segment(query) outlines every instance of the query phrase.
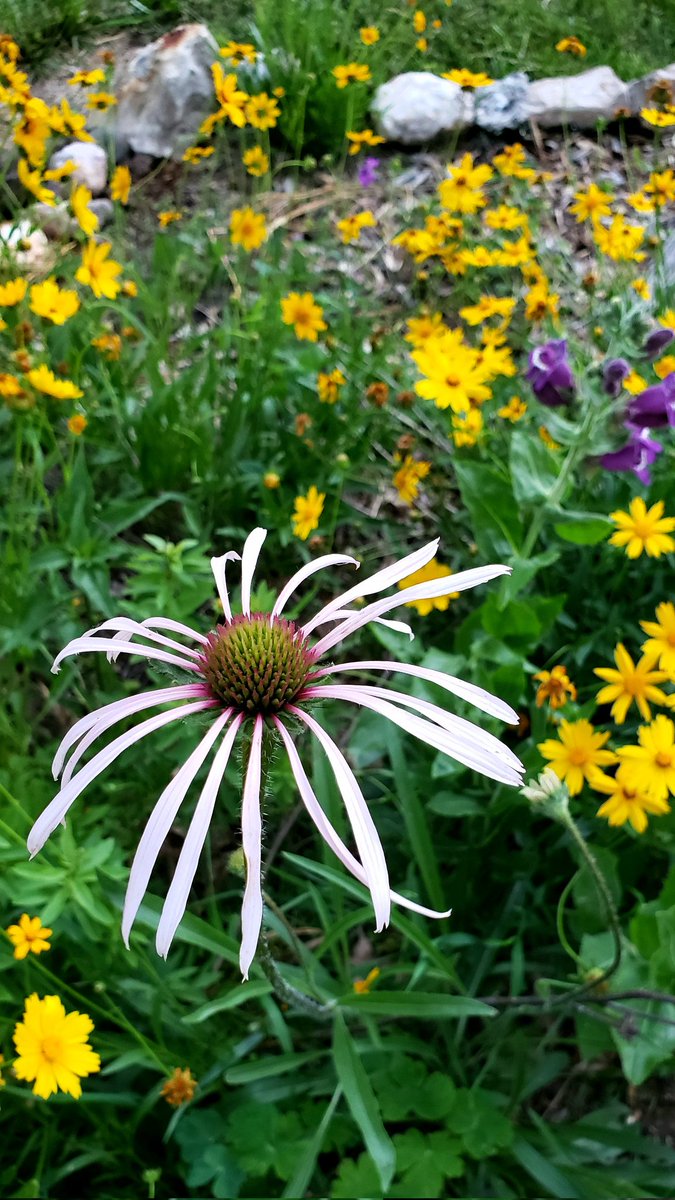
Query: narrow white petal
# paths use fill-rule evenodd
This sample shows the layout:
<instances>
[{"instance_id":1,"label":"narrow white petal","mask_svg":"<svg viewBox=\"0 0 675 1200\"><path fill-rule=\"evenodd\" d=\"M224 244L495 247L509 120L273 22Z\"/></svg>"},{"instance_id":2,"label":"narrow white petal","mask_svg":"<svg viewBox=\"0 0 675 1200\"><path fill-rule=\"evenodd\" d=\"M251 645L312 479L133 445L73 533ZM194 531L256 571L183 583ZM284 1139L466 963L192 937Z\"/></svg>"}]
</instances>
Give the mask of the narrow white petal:
<instances>
[{"instance_id":1,"label":"narrow white petal","mask_svg":"<svg viewBox=\"0 0 675 1200\"><path fill-rule=\"evenodd\" d=\"M323 668L313 673L313 678L318 679L327 675L336 675L346 671L384 671L412 676L436 685L492 716L511 724L517 724L519 720L518 714L506 703L480 687L443 672L420 666L394 661L378 661L364 660L337 664L335 667Z\"/></svg>"},{"instance_id":2,"label":"narrow white petal","mask_svg":"<svg viewBox=\"0 0 675 1200\"><path fill-rule=\"evenodd\" d=\"M317 696L347 701L370 709L389 719L405 731L466 766L499 782L519 787L522 782L520 774L500 757L481 749L469 746L466 740L450 734L433 723L398 708L393 704L367 694L356 687L344 686L329 686L316 689Z\"/></svg>"},{"instance_id":3,"label":"narrow white petal","mask_svg":"<svg viewBox=\"0 0 675 1200\"><path fill-rule=\"evenodd\" d=\"M411 642L415 637L414 632L409 624L395 620L377 618L372 618L373 623L383 626L395 632L406 634ZM358 615L359 610L345 609L341 609L332 614L329 620L343 620Z\"/></svg>"},{"instance_id":4,"label":"narrow white petal","mask_svg":"<svg viewBox=\"0 0 675 1200\"><path fill-rule=\"evenodd\" d=\"M307 635L320 625L326 622L336 610L361 597L385 590L407 576L420 569L433 559L437 551L440 539L436 538L431 542L387 567L380 570L332 600L303 627L303 632Z\"/></svg>"},{"instance_id":5,"label":"narrow white petal","mask_svg":"<svg viewBox=\"0 0 675 1200\"><path fill-rule=\"evenodd\" d=\"M106 638L94 637L80 637L68 643L55 659L51 669L54 674L58 673L62 660L67 657L83 652L101 652L108 653L112 647L116 654L123 653L135 654L147 658L171 663L189 671L199 671L199 664L195 661L151 647L132 642L121 642Z\"/></svg>"},{"instance_id":6,"label":"narrow white petal","mask_svg":"<svg viewBox=\"0 0 675 1200\"><path fill-rule=\"evenodd\" d=\"M350 556L339 554L326 554L306 564L293 575L279 594L272 611L272 617L279 616L283 610L289 598L303 582L313 574L322 569L337 565L353 564L358 570L359 561Z\"/></svg>"},{"instance_id":7,"label":"narrow white petal","mask_svg":"<svg viewBox=\"0 0 675 1200\"><path fill-rule=\"evenodd\" d=\"M314 647L315 652L321 655L374 618L393 609L420 599L430 599L469 589L511 572L511 568L500 564L484 566L434 580L403 589L393 596L387 597L368 605L357 614L323 637Z\"/></svg>"},{"instance_id":8,"label":"narrow white petal","mask_svg":"<svg viewBox=\"0 0 675 1200\"><path fill-rule=\"evenodd\" d=\"M286 747L291 766L301 797L310 816L314 822L320 834L342 864L364 885L368 886L366 873L362 865L346 846L329 820L318 801L305 772L296 748L288 732L276 716L274 720ZM433 918L445 918L451 915L451 909L441 913L422 906L391 890L391 900L401 906L425 916Z\"/></svg>"},{"instance_id":9,"label":"narrow white petal","mask_svg":"<svg viewBox=\"0 0 675 1200\"><path fill-rule=\"evenodd\" d=\"M134 713L169 702L200 697L207 698L205 684L191 684L181 686L160 689L115 701L88 714L77 721L64 737L55 755L52 766L53 778L58 778L69 749L96 726L96 736L115 723ZM78 747L78 758L81 753Z\"/></svg>"},{"instance_id":10,"label":"narrow white petal","mask_svg":"<svg viewBox=\"0 0 675 1200\"><path fill-rule=\"evenodd\" d=\"M219 557L215 557L211 558L210 563L219 596L223 609L225 620L229 622L232 618L231 608L226 580L226 562L240 560L240 555L234 551L229 551Z\"/></svg>"},{"instance_id":11,"label":"narrow white petal","mask_svg":"<svg viewBox=\"0 0 675 1200\"><path fill-rule=\"evenodd\" d=\"M199 659L203 656L197 651L163 635L153 632L150 627L146 627L146 622L140 623L126 617L121 616L107 620L92 629L86 631L83 636L89 637L102 631L117 630L118 632L113 635L112 642L125 639L125 635L130 633L143 637L156 644L162 645L189 657ZM115 661L118 653L113 650L108 653L108 661Z\"/></svg>"},{"instance_id":12,"label":"narrow white petal","mask_svg":"<svg viewBox=\"0 0 675 1200\"><path fill-rule=\"evenodd\" d=\"M252 583L253 577L263 543L267 535L267 531L259 526L249 534L243 547L241 564L241 601L242 611L246 616L250 615L250 606Z\"/></svg>"},{"instance_id":13,"label":"narrow white petal","mask_svg":"<svg viewBox=\"0 0 675 1200\"><path fill-rule=\"evenodd\" d=\"M156 947L159 954L166 958L176 931L184 913L192 884L210 825L219 789L237 733L243 720L243 716L236 716L226 731L216 753L190 823L188 830L164 904L156 936Z\"/></svg>"},{"instance_id":14,"label":"narrow white petal","mask_svg":"<svg viewBox=\"0 0 675 1200\"><path fill-rule=\"evenodd\" d=\"M319 740L329 760L351 824L358 851L367 877L367 883L372 897L378 931L388 924L390 913L390 890L386 860L378 833L356 779L343 754L326 732L308 713L290 705L289 710L306 724Z\"/></svg>"},{"instance_id":15,"label":"narrow white petal","mask_svg":"<svg viewBox=\"0 0 675 1200\"><path fill-rule=\"evenodd\" d=\"M209 730L161 794L152 811L144 830L133 860L125 897L122 920L122 937L128 948L131 928L148 885L149 879L162 846L192 781L206 758L224 726L230 718L232 710L228 708L218 716Z\"/></svg>"},{"instance_id":16,"label":"narrow white petal","mask_svg":"<svg viewBox=\"0 0 675 1200\"><path fill-rule=\"evenodd\" d=\"M259 715L255 720L244 786L242 804L242 844L246 865L246 880L241 914L242 934L240 952L240 966L244 979L246 979L257 948L262 921L263 909L261 872L262 838L261 803L261 751L264 720Z\"/></svg>"},{"instance_id":17,"label":"narrow white petal","mask_svg":"<svg viewBox=\"0 0 675 1200\"><path fill-rule=\"evenodd\" d=\"M206 700L187 704L155 716L117 738L95 756L66 787L62 788L38 818L29 833L27 843L31 858L40 850L49 836L65 816L71 805L91 781L105 769L126 749L149 734L171 722L213 707L215 702Z\"/></svg>"}]
</instances>

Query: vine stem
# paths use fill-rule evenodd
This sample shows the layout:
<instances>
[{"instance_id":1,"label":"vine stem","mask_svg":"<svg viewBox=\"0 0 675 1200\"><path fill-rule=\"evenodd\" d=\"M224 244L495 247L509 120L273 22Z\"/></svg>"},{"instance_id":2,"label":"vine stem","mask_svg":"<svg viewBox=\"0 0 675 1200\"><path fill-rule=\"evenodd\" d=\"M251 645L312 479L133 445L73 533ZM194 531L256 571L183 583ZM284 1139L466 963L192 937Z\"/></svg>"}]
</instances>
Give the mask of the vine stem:
<instances>
[{"instance_id":1,"label":"vine stem","mask_svg":"<svg viewBox=\"0 0 675 1200\"><path fill-rule=\"evenodd\" d=\"M567 810L562 819L562 824L574 841L593 878L595 884L604 904L613 940L613 957L610 964L602 973L566 995L566 999L576 998L588 991L595 990L614 974L620 966L622 955L621 929L614 900L604 875L596 859L570 814Z\"/></svg>"}]
</instances>

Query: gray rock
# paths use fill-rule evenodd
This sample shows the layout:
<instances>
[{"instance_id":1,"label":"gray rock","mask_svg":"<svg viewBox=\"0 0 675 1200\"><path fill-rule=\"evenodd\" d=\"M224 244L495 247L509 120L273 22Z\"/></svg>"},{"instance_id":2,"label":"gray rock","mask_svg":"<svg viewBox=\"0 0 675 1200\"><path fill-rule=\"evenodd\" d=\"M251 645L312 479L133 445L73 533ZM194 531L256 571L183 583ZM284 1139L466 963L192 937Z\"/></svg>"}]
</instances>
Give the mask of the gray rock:
<instances>
[{"instance_id":1,"label":"gray rock","mask_svg":"<svg viewBox=\"0 0 675 1200\"><path fill-rule=\"evenodd\" d=\"M107 183L108 165L108 158L105 150L95 142L84 142L76 141L67 144L52 155L49 162L49 167L56 170L70 160L76 162L76 169L70 178L74 182L86 185L93 195L98 195L104 191Z\"/></svg>"},{"instance_id":2,"label":"gray rock","mask_svg":"<svg viewBox=\"0 0 675 1200\"><path fill-rule=\"evenodd\" d=\"M18 269L25 271L33 271L36 275L47 272L53 267L55 255L53 247L50 247L47 237L43 230L37 228L34 220L26 218L19 221L8 221L0 224L0 256L9 255Z\"/></svg>"},{"instance_id":3,"label":"gray rock","mask_svg":"<svg viewBox=\"0 0 675 1200\"><path fill-rule=\"evenodd\" d=\"M528 96L529 78L524 72L516 72L506 76L490 85L475 90L475 121L478 126L492 133L500 133L504 130L516 128L528 120Z\"/></svg>"},{"instance_id":4,"label":"gray rock","mask_svg":"<svg viewBox=\"0 0 675 1200\"><path fill-rule=\"evenodd\" d=\"M218 45L204 24L191 24L178 27L136 52L129 61L121 77L114 82L119 104L113 114L118 154L125 148L139 154L166 157L181 153L194 139L201 123L215 108L215 101L211 66L218 58Z\"/></svg>"},{"instance_id":5,"label":"gray rock","mask_svg":"<svg viewBox=\"0 0 675 1200\"><path fill-rule=\"evenodd\" d=\"M68 206L65 202L52 206L39 202L34 205L32 211L35 222L50 240L59 240L71 235L73 227L77 228L77 224L70 214ZM98 201L92 201L92 205Z\"/></svg>"},{"instance_id":6,"label":"gray rock","mask_svg":"<svg viewBox=\"0 0 675 1200\"><path fill-rule=\"evenodd\" d=\"M573 76L545 78L529 84L527 96L527 117L543 127L550 127L568 124L584 128L592 128L601 120L611 120L621 108L626 108L628 87L609 66L599 66Z\"/></svg>"},{"instance_id":7,"label":"gray rock","mask_svg":"<svg viewBox=\"0 0 675 1200\"><path fill-rule=\"evenodd\" d=\"M663 85L665 90L675 95L675 64L671 64L665 67L655 71L640 79L630 82L627 86L627 105L633 114L637 114L639 110L649 104L651 93Z\"/></svg>"},{"instance_id":8,"label":"gray rock","mask_svg":"<svg viewBox=\"0 0 675 1200\"><path fill-rule=\"evenodd\" d=\"M112 222L114 215L114 206L112 201L106 198L98 198L91 201L88 208L98 217L100 229Z\"/></svg>"},{"instance_id":9,"label":"gray rock","mask_svg":"<svg viewBox=\"0 0 675 1200\"><path fill-rule=\"evenodd\" d=\"M372 110L380 133L389 140L409 145L418 145L429 141L440 134L462 130L473 122L474 102L471 94L462 90L457 84L428 72L407 72L393 78L378 88L373 101Z\"/></svg>"}]
</instances>

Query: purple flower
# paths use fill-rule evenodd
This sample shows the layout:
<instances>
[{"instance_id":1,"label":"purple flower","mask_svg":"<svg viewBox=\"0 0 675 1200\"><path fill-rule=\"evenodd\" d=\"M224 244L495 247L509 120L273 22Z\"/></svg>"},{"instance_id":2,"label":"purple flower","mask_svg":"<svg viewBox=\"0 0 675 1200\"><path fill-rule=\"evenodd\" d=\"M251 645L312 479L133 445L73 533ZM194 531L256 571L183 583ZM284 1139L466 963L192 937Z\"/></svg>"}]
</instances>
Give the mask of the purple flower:
<instances>
[{"instance_id":1,"label":"purple flower","mask_svg":"<svg viewBox=\"0 0 675 1200\"><path fill-rule=\"evenodd\" d=\"M567 343L566 339L548 341L545 345L536 348L529 354L529 366L526 377L531 384L537 399L545 405L554 407L567 404L576 390L576 384L567 357Z\"/></svg>"},{"instance_id":2,"label":"purple flower","mask_svg":"<svg viewBox=\"0 0 675 1200\"><path fill-rule=\"evenodd\" d=\"M667 425L675 426L675 371L667 376L659 383L648 388L639 394L631 398L627 407L627 418L636 425L642 427L654 428Z\"/></svg>"},{"instance_id":3,"label":"purple flower","mask_svg":"<svg viewBox=\"0 0 675 1200\"><path fill-rule=\"evenodd\" d=\"M607 362L603 370L603 388L606 394L615 398L619 395L622 389L623 380L630 375L632 369L629 363L623 358L617 358Z\"/></svg>"},{"instance_id":4,"label":"purple flower","mask_svg":"<svg viewBox=\"0 0 675 1200\"><path fill-rule=\"evenodd\" d=\"M675 331L669 328L661 328L653 331L648 336L643 347L643 352L648 358L656 358L664 348L670 344L675 337Z\"/></svg>"},{"instance_id":5,"label":"purple flower","mask_svg":"<svg viewBox=\"0 0 675 1200\"><path fill-rule=\"evenodd\" d=\"M663 448L660 444L652 439L648 430L626 422L625 427L629 433L629 442L619 450L601 456L598 461L601 466L610 471L632 471L645 486L649 486L651 482L650 467Z\"/></svg>"},{"instance_id":6,"label":"purple flower","mask_svg":"<svg viewBox=\"0 0 675 1200\"><path fill-rule=\"evenodd\" d=\"M377 180L380 163L380 159L370 156L364 159L363 163L358 172L358 182L364 188L372 186Z\"/></svg>"}]
</instances>

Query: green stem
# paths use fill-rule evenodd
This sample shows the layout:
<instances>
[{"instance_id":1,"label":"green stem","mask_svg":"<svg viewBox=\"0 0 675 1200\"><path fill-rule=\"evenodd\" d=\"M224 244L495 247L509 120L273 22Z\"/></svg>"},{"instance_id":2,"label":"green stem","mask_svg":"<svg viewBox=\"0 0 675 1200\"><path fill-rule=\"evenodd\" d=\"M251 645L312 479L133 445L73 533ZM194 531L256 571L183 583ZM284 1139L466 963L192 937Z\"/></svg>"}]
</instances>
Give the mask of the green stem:
<instances>
[{"instance_id":1,"label":"green stem","mask_svg":"<svg viewBox=\"0 0 675 1200\"><path fill-rule=\"evenodd\" d=\"M281 1001L309 1016L319 1020L332 1018L336 1006L332 1003L323 1004L309 997L287 982L282 975L271 953L268 940L267 934L263 929L259 946L259 964L263 972L273 986L275 993Z\"/></svg>"},{"instance_id":2,"label":"green stem","mask_svg":"<svg viewBox=\"0 0 675 1200\"><path fill-rule=\"evenodd\" d=\"M534 549L547 517L549 510L558 506L565 493L569 478L581 457L586 453L587 434L589 433L595 414L589 406L578 435L577 441L569 449L557 479L551 490L534 514L527 536L524 541L521 550L522 558L528 558Z\"/></svg>"},{"instance_id":3,"label":"green stem","mask_svg":"<svg viewBox=\"0 0 675 1200\"><path fill-rule=\"evenodd\" d=\"M562 823L573 839L592 876L597 889L604 904L613 940L613 956L610 965L599 975L579 988L565 994L565 1002L578 997L587 991L596 989L617 971L621 963L622 951L621 929L615 903L609 887L596 859L568 811L562 818Z\"/></svg>"}]
</instances>

